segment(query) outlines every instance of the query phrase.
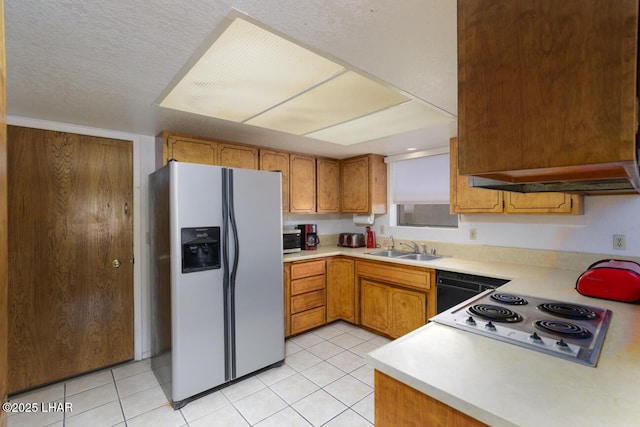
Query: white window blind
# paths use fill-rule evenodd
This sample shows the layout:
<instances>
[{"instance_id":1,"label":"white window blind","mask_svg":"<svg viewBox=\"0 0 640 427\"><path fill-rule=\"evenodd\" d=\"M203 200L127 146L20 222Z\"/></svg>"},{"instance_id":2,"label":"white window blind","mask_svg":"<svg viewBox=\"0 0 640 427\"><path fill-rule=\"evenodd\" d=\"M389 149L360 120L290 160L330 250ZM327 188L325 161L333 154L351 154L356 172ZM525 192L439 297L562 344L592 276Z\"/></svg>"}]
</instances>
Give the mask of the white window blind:
<instances>
[{"instance_id":1,"label":"white window blind","mask_svg":"<svg viewBox=\"0 0 640 427\"><path fill-rule=\"evenodd\" d=\"M443 154L435 155L394 162L394 176L393 203L398 204L449 204L449 153Z\"/></svg>"}]
</instances>

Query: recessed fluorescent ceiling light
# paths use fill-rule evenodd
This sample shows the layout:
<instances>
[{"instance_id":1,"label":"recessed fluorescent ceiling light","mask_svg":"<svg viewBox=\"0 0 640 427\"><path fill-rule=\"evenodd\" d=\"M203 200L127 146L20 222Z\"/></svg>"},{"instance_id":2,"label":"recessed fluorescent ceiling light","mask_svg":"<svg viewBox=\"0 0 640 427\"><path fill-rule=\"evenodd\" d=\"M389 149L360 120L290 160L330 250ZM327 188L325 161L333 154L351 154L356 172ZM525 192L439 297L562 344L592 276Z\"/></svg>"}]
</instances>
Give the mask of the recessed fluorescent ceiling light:
<instances>
[{"instance_id":1,"label":"recessed fluorescent ceiling light","mask_svg":"<svg viewBox=\"0 0 640 427\"><path fill-rule=\"evenodd\" d=\"M203 54L190 61L194 65L183 70L161 97L160 106L173 109L280 131L344 145L349 145L453 120L453 116L418 100L345 64L324 57L295 42L276 34L234 10L225 21L228 25L210 46L206 46Z\"/></svg>"}]
</instances>

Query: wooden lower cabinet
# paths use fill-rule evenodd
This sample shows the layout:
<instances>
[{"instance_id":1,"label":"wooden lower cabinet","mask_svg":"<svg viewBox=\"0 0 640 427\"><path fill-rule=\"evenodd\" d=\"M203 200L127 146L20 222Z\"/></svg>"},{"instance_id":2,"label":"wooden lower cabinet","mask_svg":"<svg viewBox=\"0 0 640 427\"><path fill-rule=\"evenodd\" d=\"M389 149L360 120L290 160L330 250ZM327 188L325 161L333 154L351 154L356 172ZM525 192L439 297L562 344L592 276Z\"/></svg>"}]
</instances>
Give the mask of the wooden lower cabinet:
<instances>
[{"instance_id":1,"label":"wooden lower cabinet","mask_svg":"<svg viewBox=\"0 0 640 427\"><path fill-rule=\"evenodd\" d=\"M427 297L425 293L399 288L367 279L362 279L360 283L361 297L361 325L395 338L402 336L426 324L426 305Z\"/></svg>"},{"instance_id":2,"label":"wooden lower cabinet","mask_svg":"<svg viewBox=\"0 0 640 427\"><path fill-rule=\"evenodd\" d=\"M326 324L326 289L325 258L320 260L293 262L289 264L289 280L285 284L285 336L291 336L322 325Z\"/></svg>"},{"instance_id":3,"label":"wooden lower cabinet","mask_svg":"<svg viewBox=\"0 0 640 427\"><path fill-rule=\"evenodd\" d=\"M327 322L331 322L340 319L353 323L357 323L356 314L356 295L354 277L355 267L354 260L341 256L327 259Z\"/></svg>"},{"instance_id":4,"label":"wooden lower cabinet","mask_svg":"<svg viewBox=\"0 0 640 427\"><path fill-rule=\"evenodd\" d=\"M292 336L337 320L342 320L362 326L382 335L394 338L404 335L426 324L428 318L435 315L435 287L432 282L435 278L435 273L432 269L382 262L362 261L346 256L336 256L316 260L285 263L284 271L285 336Z\"/></svg>"},{"instance_id":5,"label":"wooden lower cabinet","mask_svg":"<svg viewBox=\"0 0 640 427\"><path fill-rule=\"evenodd\" d=\"M427 297L425 293L412 291L394 287L390 287L389 293L390 313L390 326L389 335L393 337L399 337L408 333L426 324L427 319L426 306Z\"/></svg>"},{"instance_id":6,"label":"wooden lower cabinet","mask_svg":"<svg viewBox=\"0 0 640 427\"><path fill-rule=\"evenodd\" d=\"M323 306L308 310L302 313L292 314L291 317L291 334L294 335L323 325L326 323L325 318L325 307Z\"/></svg>"},{"instance_id":7,"label":"wooden lower cabinet","mask_svg":"<svg viewBox=\"0 0 640 427\"><path fill-rule=\"evenodd\" d=\"M386 375L379 371L374 370L374 417L375 427L420 426L467 427L479 427L487 425L445 404Z\"/></svg>"},{"instance_id":8,"label":"wooden lower cabinet","mask_svg":"<svg viewBox=\"0 0 640 427\"><path fill-rule=\"evenodd\" d=\"M356 261L356 282L359 294L359 324L381 334L394 338L399 337L426 324L428 318L435 314L435 287L431 285L435 273L430 269L407 266L392 265L388 263L365 262Z\"/></svg>"},{"instance_id":9,"label":"wooden lower cabinet","mask_svg":"<svg viewBox=\"0 0 640 427\"><path fill-rule=\"evenodd\" d=\"M390 319L389 286L367 279L360 280L360 297L361 301L360 314L360 323L361 325L385 334L390 330Z\"/></svg>"}]
</instances>

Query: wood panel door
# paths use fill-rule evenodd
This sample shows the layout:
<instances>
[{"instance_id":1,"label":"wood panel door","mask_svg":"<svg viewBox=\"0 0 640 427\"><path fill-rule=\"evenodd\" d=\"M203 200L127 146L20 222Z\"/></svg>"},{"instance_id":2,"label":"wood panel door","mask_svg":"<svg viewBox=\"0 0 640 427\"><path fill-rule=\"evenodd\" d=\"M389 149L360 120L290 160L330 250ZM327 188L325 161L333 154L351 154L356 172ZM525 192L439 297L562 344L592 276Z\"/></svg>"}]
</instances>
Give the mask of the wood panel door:
<instances>
[{"instance_id":1,"label":"wood panel door","mask_svg":"<svg viewBox=\"0 0 640 427\"><path fill-rule=\"evenodd\" d=\"M426 314L427 303L426 294L397 288L391 288L390 293L391 317L389 335L395 338L402 336L426 324L427 319Z\"/></svg>"},{"instance_id":2,"label":"wood panel door","mask_svg":"<svg viewBox=\"0 0 640 427\"><path fill-rule=\"evenodd\" d=\"M352 323L356 323L355 309L356 305L355 279L355 269L354 260L340 257L333 257L327 260L327 322L331 322L339 319L345 320Z\"/></svg>"},{"instance_id":3,"label":"wood panel door","mask_svg":"<svg viewBox=\"0 0 640 427\"><path fill-rule=\"evenodd\" d=\"M282 207L283 212L289 212L289 172L290 164L289 166L290 158L288 152L277 151L260 149L259 155L260 155L260 170L276 171L280 171L282 176Z\"/></svg>"},{"instance_id":4,"label":"wood panel door","mask_svg":"<svg viewBox=\"0 0 640 427\"><path fill-rule=\"evenodd\" d=\"M166 164L168 160L172 159L183 162L196 163L212 165L219 165L219 151L217 142L200 139L171 135L166 140L166 150L163 150L165 154L163 164Z\"/></svg>"},{"instance_id":5,"label":"wood panel door","mask_svg":"<svg viewBox=\"0 0 640 427\"><path fill-rule=\"evenodd\" d=\"M10 126L8 130L9 190L8 194L9 252L9 392L15 392L125 361L133 358L133 163L132 142Z\"/></svg>"},{"instance_id":6,"label":"wood panel door","mask_svg":"<svg viewBox=\"0 0 640 427\"><path fill-rule=\"evenodd\" d=\"M317 158L317 213L340 213L340 176L339 161L333 159Z\"/></svg>"},{"instance_id":7,"label":"wood panel door","mask_svg":"<svg viewBox=\"0 0 640 427\"><path fill-rule=\"evenodd\" d=\"M259 162L259 152L257 147L246 146L237 144L223 143L218 143L218 147L219 165L226 167L258 170Z\"/></svg>"},{"instance_id":8,"label":"wood panel door","mask_svg":"<svg viewBox=\"0 0 640 427\"><path fill-rule=\"evenodd\" d=\"M532 213L545 214L549 213L560 214L582 214L582 209L581 196L563 193L525 193L527 194L509 192L505 192L505 213Z\"/></svg>"},{"instance_id":9,"label":"wood panel door","mask_svg":"<svg viewBox=\"0 0 640 427\"><path fill-rule=\"evenodd\" d=\"M298 154L290 154L290 213L316 213L316 159L315 157Z\"/></svg>"},{"instance_id":10,"label":"wood panel door","mask_svg":"<svg viewBox=\"0 0 640 427\"><path fill-rule=\"evenodd\" d=\"M370 213L369 184L369 159L366 155L360 157L343 160L341 164L341 211L345 213Z\"/></svg>"},{"instance_id":11,"label":"wood panel door","mask_svg":"<svg viewBox=\"0 0 640 427\"><path fill-rule=\"evenodd\" d=\"M360 282L360 301L361 305L360 316L360 324L364 326L384 334L388 333L390 329L390 323L391 317L389 299L390 291L390 287L367 279L362 278Z\"/></svg>"},{"instance_id":12,"label":"wood panel door","mask_svg":"<svg viewBox=\"0 0 640 427\"><path fill-rule=\"evenodd\" d=\"M458 174L458 146L456 137L450 140L450 213L454 214L477 213L502 213L504 209L503 195L503 191L469 187L468 180L469 176L463 176Z\"/></svg>"}]
</instances>

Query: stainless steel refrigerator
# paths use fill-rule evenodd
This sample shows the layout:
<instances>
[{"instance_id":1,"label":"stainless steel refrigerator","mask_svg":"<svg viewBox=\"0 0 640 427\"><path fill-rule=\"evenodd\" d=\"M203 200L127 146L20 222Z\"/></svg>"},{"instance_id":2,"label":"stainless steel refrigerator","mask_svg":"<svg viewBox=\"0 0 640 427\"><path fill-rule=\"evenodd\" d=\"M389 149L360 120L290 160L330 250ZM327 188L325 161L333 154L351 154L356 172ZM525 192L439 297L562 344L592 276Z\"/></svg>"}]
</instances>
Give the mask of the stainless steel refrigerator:
<instances>
[{"instance_id":1,"label":"stainless steel refrigerator","mask_svg":"<svg viewBox=\"0 0 640 427\"><path fill-rule=\"evenodd\" d=\"M171 162L149 176L150 195L151 307L151 324L152 368L174 409L178 409L198 395L241 377L283 362L284 354L281 173L259 171L177 162Z\"/></svg>"}]
</instances>

